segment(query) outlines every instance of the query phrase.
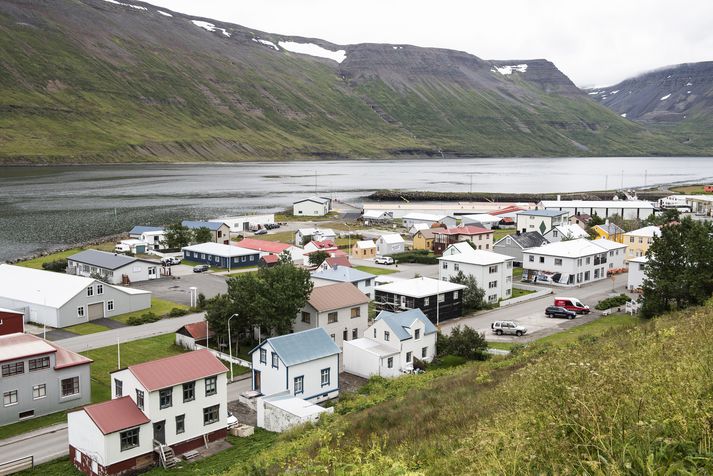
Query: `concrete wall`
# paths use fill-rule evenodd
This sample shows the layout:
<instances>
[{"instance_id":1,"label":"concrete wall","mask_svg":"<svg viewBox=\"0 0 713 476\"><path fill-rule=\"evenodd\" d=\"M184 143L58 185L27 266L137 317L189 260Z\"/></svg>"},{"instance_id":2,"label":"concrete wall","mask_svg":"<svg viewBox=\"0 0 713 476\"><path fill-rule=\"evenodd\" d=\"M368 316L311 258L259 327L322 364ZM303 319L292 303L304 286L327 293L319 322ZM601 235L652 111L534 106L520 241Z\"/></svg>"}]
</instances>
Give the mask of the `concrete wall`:
<instances>
[{"instance_id":1,"label":"concrete wall","mask_svg":"<svg viewBox=\"0 0 713 476\"><path fill-rule=\"evenodd\" d=\"M257 426L269 431L278 432L282 432L295 426L310 422L315 423L318 421L322 413L333 413L333 408L314 407L315 412L308 415L297 415L277 406L275 399L281 399L288 394L285 392L280 394L271 396L258 398L257 403Z\"/></svg>"}]
</instances>

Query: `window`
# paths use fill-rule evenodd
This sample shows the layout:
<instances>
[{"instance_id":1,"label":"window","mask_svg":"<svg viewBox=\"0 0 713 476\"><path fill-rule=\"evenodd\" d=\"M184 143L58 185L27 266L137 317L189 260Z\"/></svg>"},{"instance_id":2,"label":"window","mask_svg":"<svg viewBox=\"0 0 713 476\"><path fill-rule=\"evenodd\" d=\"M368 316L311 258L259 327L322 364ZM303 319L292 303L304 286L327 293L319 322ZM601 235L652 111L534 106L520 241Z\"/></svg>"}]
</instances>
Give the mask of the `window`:
<instances>
[{"instance_id":1,"label":"window","mask_svg":"<svg viewBox=\"0 0 713 476\"><path fill-rule=\"evenodd\" d=\"M107 311L113 311L114 309L114 301L112 300L108 301L107 302Z\"/></svg>"},{"instance_id":2,"label":"window","mask_svg":"<svg viewBox=\"0 0 713 476\"><path fill-rule=\"evenodd\" d=\"M61 385L62 397L65 397L79 394L79 377L74 377L70 378L61 380Z\"/></svg>"},{"instance_id":3,"label":"window","mask_svg":"<svg viewBox=\"0 0 713 476\"><path fill-rule=\"evenodd\" d=\"M412 353L410 350L406 355L406 362L409 363L412 361Z\"/></svg>"},{"instance_id":4,"label":"window","mask_svg":"<svg viewBox=\"0 0 713 476\"><path fill-rule=\"evenodd\" d=\"M166 388L168 389L163 389L159 391L160 408L162 409L172 407L172 398L173 388Z\"/></svg>"},{"instance_id":5,"label":"window","mask_svg":"<svg viewBox=\"0 0 713 476\"><path fill-rule=\"evenodd\" d=\"M511 283L512 279L512 276L506 276L506 283Z\"/></svg>"},{"instance_id":6,"label":"window","mask_svg":"<svg viewBox=\"0 0 713 476\"><path fill-rule=\"evenodd\" d=\"M420 335L421 329L415 329L414 334L414 338L415 340L419 340L420 339Z\"/></svg>"},{"instance_id":7,"label":"window","mask_svg":"<svg viewBox=\"0 0 713 476\"><path fill-rule=\"evenodd\" d=\"M279 368L279 360L278 355L274 352L272 352L271 357L271 364L273 368Z\"/></svg>"},{"instance_id":8,"label":"window","mask_svg":"<svg viewBox=\"0 0 713 476\"><path fill-rule=\"evenodd\" d=\"M577 266L582 266L582 260L580 257L577 261Z\"/></svg>"},{"instance_id":9,"label":"window","mask_svg":"<svg viewBox=\"0 0 713 476\"><path fill-rule=\"evenodd\" d=\"M205 395L208 396L216 395L217 393L217 378L218 377L214 376L213 377L209 377L205 379Z\"/></svg>"},{"instance_id":10,"label":"window","mask_svg":"<svg viewBox=\"0 0 713 476\"><path fill-rule=\"evenodd\" d=\"M586 259L586 263L588 266L591 262L591 257L587 257Z\"/></svg>"},{"instance_id":11,"label":"window","mask_svg":"<svg viewBox=\"0 0 713 476\"><path fill-rule=\"evenodd\" d=\"M93 296L94 294L94 290L93 286L91 286L87 288L87 296Z\"/></svg>"},{"instance_id":12,"label":"window","mask_svg":"<svg viewBox=\"0 0 713 476\"><path fill-rule=\"evenodd\" d=\"M4 395L4 403L3 401L4 406L9 406L14 405L18 403L18 394L17 390L13 390L13 391L6 392L2 395Z\"/></svg>"},{"instance_id":13,"label":"window","mask_svg":"<svg viewBox=\"0 0 713 476\"><path fill-rule=\"evenodd\" d=\"M634 243L635 239L633 236L629 238L630 242L630 243Z\"/></svg>"},{"instance_id":14,"label":"window","mask_svg":"<svg viewBox=\"0 0 713 476\"><path fill-rule=\"evenodd\" d=\"M77 309L77 316L81 318L84 317L84 306L79 306Z\"/></svg>"},{"instance_id":15,"label":"window","mask_svg":"<svg viewBox=\"0 0 713 476\"><path fill-rule=\"evenodd\" d=\"M322 387L330 385L330 368L326 368L321 370L321 385Z\"/></svg>"},{"instance_id":16,"label":"window","mask_svg":"<svg viewBox=\"0 0 713 476\"><path fill-rule=\"evenodd\" d=\"M437 297L437 302L440 303L444 302L445 300L445 294L439 294Z\"/></svg>"},{"instance_id":17,"label":"window","mask_svg":"<svg viewBox=\"0 0 713 476\"><path fill-rule=\"evenodd\" d=\"M489 285L489 289L492 289L497 287L497 281L498 280L489 282L488 287Z\"/></svg>"},{"instance_id":18,"label":"window","mask_svg":"<svg viewBox=\"0 0 713 476\"><path fill-rule=\"evenodd\" d=\"M19 419L23 419L33 417L34 415L34 410L27 410L29 411L20 412L18 415Z\"/></svg>"},{"instance_id":19,"label":"window","mask_svg":"<svg viewBox=\"0 0 713 476\"><path fill-rule=\"evenodd\" d=\"M342 336L343 341L347 341L348 339L348 329L345 328L343 331L343 338Z\"/></svg>"},{"instance_id":20,"label":"window","mask_svg":"<svg viewBox=\"0 0 713 476\"><path fill-rule=\"evenodd\" d=\"M459 271L459 263L454 263L454 271Z\"/></svg>"},{"instance_id":21,"label":"window","mask_svg":"<svg viewBox=\"0 0 713 476\"><path fill-rule=\"evenodd\" d=\"M493 265L489 267L489 273L492 274L497 272L498 271L498 267L497 265Z\"/></svg>"},{"instance_id":22,"label":"window","mask_svg":"<svg viewBox=\"0 0 713 476\"><path fill-rule=\"evenodd\" d=\"M553 237L556 238L558 237L558 232L557 230L553 230Z\"/></svg>"},{"instance_id":23,"label":"window","mask_svg":"<svg viewBox=\"0 0 713 476\"><path fill-rule=\"evenodd\" d=\"M533 255L529 255L529 262L534 262L534 257Z\"/></svg>"},{"instance_id":24,"label":"window","mask_svg":"<svg viewBox=\"0 0 713 476\"><path fill-rule=\"evenodd\" d=\"M421 352L421 356L422 358L426 358L427 357L428 349L427 347L423 347Z\"/></svg>"},{"instance_id":25,"label":"window","mask_svg":"<svg viewBox=\"0 0 713 476\"><path fill-rule=\"evenodd\" d=\"M132 428L134 429L127 430L120 433L120 445L121 451L125 451L139 446L139 428Z\"/></svg>"},{"instance_id":26,"label":"window","mask_svg":"<svg viewBox=\"0 0 713 476\"><path fill-rule=\"evenodd\" d=\"M338 313L336 312L331 312L329 313L328 314L328 319L327 323L329 324L336 323L338 320Z\"/></svg>"},{"instance_id":27,"label":"window","mask_svg":"<svg viewBox=\"0 0 713 476\"><path fill-rule=\"evenodd\" d=\"M192 401L195 399L195 382L189 382L183 384L183 402L187 402Z\"/></svg>"},{"instance_id":28,"label":"window","mask_svg":"<svg viewBox=\"0 0 713 476\"><path fill-rule=\"evenodd\" d=\"M266 364L267 357L267 353L266 349L262 348L260 350L260 363L262 364Z\"/></svg>"},{"instance_id":29,"label":"window","mask_svg":"<svg viewBox=\"0 0 713 476\"><path fill-rule=\"evenodd\" d=\"M453 299L456 300L459 298L459 291L454 291L453 294Z\"/></svg>"},{"instance_id":30,"label":"window","mask_svg":"<svg viewBox=\"0 0 713 476\"><path fill-rule=\"evenodd\" d=\"M351 308L351 318L355 318L360 317L360 307L353 307L355 308Z\"/></svg>"},{"instance_id":31,"label":"window","mask_svg":"<svg viewBox=\"0 0 713 476\"><path fill-rule=\"evenodd\" d=\"M310 313L306 312L303 311L301 315L302 315L302 319L301 317L302 322L309 324L310 324L311 320Z\"/></svg>"},{"instance_id":32,"label":"window","mask_svg":"<svg viewBox=\"0 0 713 476\"><path fill-rule=\"evenodd\" d=\"M430 302L430 297L425 297L424 300L424 306L429 306Z\"/></svg>"},{"instance_id":33,"label":"window","mask_svg":"<svg viewBox=\"0 0 713 476\"><path fill-rule=\"evenodd\" d=\"M390 337L390 335L389 331L384 331L384 341L389 341Z\"/></svg>"},{"instance_id":34,"label":"window","mask_svg":"<svg viewBox=\"0 0 713 476\"><path fill-rule=\"evenodd\" d=\"M387 362L387 368L393 368L393 357L388 357Z\"/></svg>"},{"instance_id":35,"label":"window","mask_svg":"<svg viewBox=\"0 0 713 476\"><path fill-rule=\"evenodd\" d=\"M178 415L175 417L176 427L176 434L180 434L185 432L185 416L183 413L182 415Z\"/></svg>"},{"instance_id":36,"label":"window","mask_svg":"<svg viewBox=\"0 0 713 476\"><path fill-rule=\"evenodd\" d=\"M46 384L41 384L33 386L33 399L40 399L46 397Z\"/></svg>"},{"instance_id":37,"label":"window","mask_svg":"<svg viewBox=\"0 0 713 476\"><path fill-rule=\"evenodd\" d=\"M214 405L214 406L203 408L204 418L204 425L207 425L215 423L219 421L219 405Z\"/></svg>"},{"instance_id":38,"label":"window","mask_svg":"<svg viewBox=\"0 0 713 476\"><path fill-rule=\"evenodd\" d=\"M443 261L442 264L442 269L448 269L448 263L445 261Z\"/></svg>"},{"instance_id":39,"label":"window","mask_svg":"<svg viewBox=\"0 0 713 476\"><path fill-rule=\"evenodd\" d=\"M144 409L144 392L141 390L136 389L136 403L138 407L142 410Z\"/></svg>"},{"instance_id":40,"label":"window","mask_svg":"<svg viewBox=\"0 0 713 476\"><path fill-rule=\"evenodd\" d=\"M356 328L355 327L352 331L352 340L353 340L358 338L358 329Z\"/></svg>"},{"instance_id":41,"label":"window","mask_svg":"<svg viewBox=\"0 0 713 476\"><path fill-rule=\"evenodd\" d=\"M544 263L545 262L545 258L543 257L539 257L539 261L540 263Z\"/></svg>"},{"instance_id":42,"label":"window","mask_svg":"<svg viewBox=\"0 0 713 476\"><path fill-rule=\"evenodd\" d=\"M103 294L103 285L101 284L97 284L96 289L96 294L99 295Z\"/></svg>"},{"instance_id":43,"label":"window","mask_svg":"<svg viewBox=\"0 0 713 476\"><path fill-rule=\"evenodd\" d=\"M373 335L375 339L377 336L377 330L375 327L373 330Z\"/></svg>"},{"instance_id":44,"label":"window","mask_svg":"<svg viewBox=\"0 0 713 476\"><path fill-rule=\"evenodd\" d=\"M47 356L43 357L34 359L30 359L28 362L29 371L41 370L44 369L49 368L50 364L50 358Z\"/></svg>"},{"instance_id":45,"label":"window","mask_svg":"<svg viewBox=\"0 0 713 476\"><path fill-rule=\"evenodd\" d=\"M554 261L554 265L557 266L562 266L562 259L560 258L555 258Z\"/></svg>"},{"instance_id":46,"label":"window","mask_svg":"<svg viewBox=\"0 0 713 476\"><path fill-rule=\"evenodd\" d=\"M295 395L302 394L303 392L303 382L304 378L303 376L299 376L294 378L294 393Z\"/></svg>"},{"instance_id":47,"label":"window","mask_svg":"<svg viewBox=\"0 0 713 476\"><path fill-rule=\"evenodd\" d=\"M115 379L114 380L115 397L121 397L123 394L123 383L121 380Z\"/></svg>"},{"instance_id":48,"label":"window","mask_svg":"<svg viewBox=\"0 0 713 476\"><path fill-rule=\"evenodd\" d=\"M335 334L330 334L330 336L332 340L332 341L336 342L336 338Z\"/></svg>"}]
</instances>

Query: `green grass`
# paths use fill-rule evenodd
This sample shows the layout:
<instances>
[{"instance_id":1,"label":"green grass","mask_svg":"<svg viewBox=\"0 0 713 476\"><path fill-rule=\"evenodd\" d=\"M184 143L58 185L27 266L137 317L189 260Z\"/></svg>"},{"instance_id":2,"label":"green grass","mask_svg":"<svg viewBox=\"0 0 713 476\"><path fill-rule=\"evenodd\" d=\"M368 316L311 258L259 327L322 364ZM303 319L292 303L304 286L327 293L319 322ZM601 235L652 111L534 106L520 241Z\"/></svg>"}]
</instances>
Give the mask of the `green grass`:
<instances>
[{"instance_id":1,"label":"green grass","mask_svg":"<svg viewBox=\"0 0 713 476\"><path fill-rule=\"evenodd\" d=\"M494 243L506 236L515 234L516 230L514 229L497 229L493 230L493 243Z\"/></svg>"},{"instance_id":2,"label":"green grass","mask_svg":"<svg viewBox=\"0 0 713 476\"><path fill-rule=\"evenodd\" d=\"M83 250L85 248L74 248L68 250L52 253L47 255L16 263L19 267L20 266L37 269L43 269L42 264L61 259L65 259Z\"/></svg>"},{"instance_id":3,"label":"green grass","mask_svg":"<svg viewBox=\"0 0 713 476\"><path fill-rule=\"evenodd\" d=\"M250 368L241 366L237 364L232 364L233 376L236 377L247 373L250 372ZM230 369L231 365L229 362L220 360L224 365ZM251 359L247 359L243 356L239 357L249 361ZM228 372L228 378L230 378L230 374Z\"/></svg>"},{"instance_id":4,"label":"green grass","mask_svg":"<svg viewBox=\"0 0 713 476\"><path fill-rule=\"evenodd\" d=\"M513 278L521 278L523 274L523 270L525 270L521 267L514 267L513 270Z\"/></svg>"},{"instance_id":5,"label":"green grass","mask_svg":"<svg viewBox=\"0 0 713 476\"><path fill-rule=\"evenodd\" d=\"M512 289L512 293L511 298L515 298L523 296L537 292L532 290L527 290L513 287Z\"/></svg>"},{"instance_id":6,"label":"green grass","mask_svg":"<svg viewBox=\"0 0 713 476\"><path fill-rule=\"evenodd\" d=\"M189 260L183 259L181 263L182 264L188 266L193 267L206 264L207 263L203 263ZM211 265L209 265L209 271L207 272L223 272L228 271L228 268L219 267Z\"/></svg>"},{"instance_id":7,"label":"green grass","mask_svg":"<svg viewBox=\"0 0 713 476\"><path fill-rule=\"evenodd\" d=\"M128 319L135 316L138 317L146 313L151 312L158 316L165 316L174 308L185 309L189 309L189 307L182 304L172 302L154 297L151 297L151 308L127 313L112 317L113 320L124 323L127 323Z\"/></svg>"},{"instance_id":8,"label":"green grass","mask_svg":"<svg viewBox=\"0 0 713 476\"><path fill-rule=\"evenodd\" d=\"M62 329L79 335L85 335L92 334L105 331L109 329L108 327L93 323L90 322L86 323L79 324L64 328Z\"/></svg>"},{"instance_id":9,"label":"green grass","mask_svg":"<svg viewBox=\"0 0 713 476\"><path fill-rule=\"evenodd\" d=\"M560 332L542 338L537 341L540 344L549 344L559 346L566 345L577 342L581 337L588 336L598 337L608 332L624 332L644 322L637 317L625 314L614 314L607 316L603 316L595 320L582 325L571 328L565 331Z\"/></svg>"},{"instance_id":10,"label":"green grass","mask_svg":"<svg viewBox=\"0 0 713 476\"><path fill-rule=\"evenodd\" d=\"M392 274L398 272L397 270L393 269L388 269L376 267L366 266L354 266L354 270L355 269L376 275L387 275Z\"/></svg>"},{"instance_id":11,"label":"green grass","mask_svg":"<svg viewBox=\"0 0 713 476\"><path fill-rule=\"evenodd\" d=\"M488 347L491 348L501 350L511 350L514 346L519 344L512 342L488 342Z\"/></svg>"},{"instance_id":12,"label":"green grass","mask_svg":"<svg viewBox=\"0 0 713 476\"><path fill-rule=\"evenodd\" d=\"M253 268L253 269L240 272L237 272L229 273L222 276L229 277L233 277L241 275L256 273L257 273L258 269L257 268Z\"/></svg>"},{"instance_id":13,"label":"green grass","mask_svg":"<svg viewBox=\"0 0 713 476\"><path fill-rule=\"evenodd\" d=\"M0 439L4 439L49 426L66 422L66 413L62 411L19 422L3 426L0 427Z\"/></svg>"},{"instance_id":14,"label":"green grass","mask_svg":"<svg viewBox=\"0 0 713 476\"><path fill-rule=\"evenodd\" d=\"M292 214L291 209L285 211L282 213L275 213L275 222L314 222L331 221L336 219L339 215L339 213L335 211L330 211L327 215L323 216L296 216Z\"/></svg>"},{"instance_id":15,"label":"green grass","mask_svg":"<svg viewBox=\"0 0 713 476\"><path fill-rule=\"evenodd\" d=\"M272 232L272 231L264 235L255 236L254 238L266 241L282 242L283 243L290 244L294 243L294 236L295 232L291 231L282 231Z\"/></svg>"},{"instance_id":16,"label":"green grass","mask_svg":"<svg viewBox=\"0 0 713 476\"><path fill-rule=\"evenodd\" d=\"M683 194L713 194L710 192L705 192L703 183L696 185L692 185L673 187L670 188L671 191Z\"/></svg>"}]
</instances>

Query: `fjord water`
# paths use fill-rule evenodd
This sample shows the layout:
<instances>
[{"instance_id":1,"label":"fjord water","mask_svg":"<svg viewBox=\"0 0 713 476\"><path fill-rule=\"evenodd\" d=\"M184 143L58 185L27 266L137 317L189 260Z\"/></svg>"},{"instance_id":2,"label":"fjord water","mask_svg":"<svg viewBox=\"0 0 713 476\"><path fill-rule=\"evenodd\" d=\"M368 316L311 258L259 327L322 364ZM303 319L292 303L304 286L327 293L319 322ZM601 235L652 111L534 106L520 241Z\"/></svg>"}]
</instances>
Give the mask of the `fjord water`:
<instances>
[{"instance_id":1,"label":"fjord water","mask_svg":"<svg viewBox=\"0 0 713 476\"><path fill-rule=\"evenodd\" d=\"M234 214L283 210L295 199L318 193L357 203L374 190L391 189L430 191L469 191L489 192L535 193L546 192L567 192L636 187L666 183L713 181L713 158L679 157L675 158L507 158L392 160L350 160L184 165L179 164L153 165L130 164L115 166L0 167L0 261L14 259L40 250L56 248L126 231L136 224L160 224L184 218L205 219Z\"/></svg>"}]
</instances>

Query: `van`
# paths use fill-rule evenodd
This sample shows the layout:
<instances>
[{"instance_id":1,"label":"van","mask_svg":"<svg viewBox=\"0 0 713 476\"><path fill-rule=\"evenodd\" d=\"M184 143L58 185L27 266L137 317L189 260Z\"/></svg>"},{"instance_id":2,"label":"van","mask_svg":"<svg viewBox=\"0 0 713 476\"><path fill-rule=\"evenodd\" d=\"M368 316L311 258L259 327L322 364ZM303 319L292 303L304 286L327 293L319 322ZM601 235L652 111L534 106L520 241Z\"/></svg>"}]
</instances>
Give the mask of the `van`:
<instances>
[{"instance_id":1,"label":"van","mask_svg":"<svg viewBox=\"0 0 713 476\"><path fill-rule=\"evenodd\" d=\"M568 310L573 311L578 314L588 314L590 310L589 306L583 304L579 299L570 297L554 297L554 306L562 307Z\"/></svg>"}]
</instances>

